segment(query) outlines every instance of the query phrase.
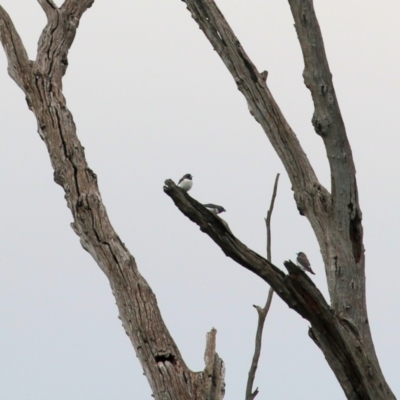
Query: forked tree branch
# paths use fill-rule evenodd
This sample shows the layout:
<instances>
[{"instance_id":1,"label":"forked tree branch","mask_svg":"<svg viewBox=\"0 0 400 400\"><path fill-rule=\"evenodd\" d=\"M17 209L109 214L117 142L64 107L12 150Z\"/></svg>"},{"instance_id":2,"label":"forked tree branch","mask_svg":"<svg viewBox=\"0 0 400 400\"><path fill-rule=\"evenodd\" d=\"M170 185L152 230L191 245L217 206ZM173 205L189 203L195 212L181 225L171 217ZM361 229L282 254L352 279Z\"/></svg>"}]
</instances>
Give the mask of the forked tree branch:
<instances>
[{"instance_id":1,"label":"forked tree branch","mask_svg":"<svg viewBox=\"0 0 400 400\"><path fill-rule=\"evenodd\" d=\"M253 392L253 387L256 373L261 352L262 336L264 324L271 305L274 291L270 286L265 306L262 308L254 304L255 309L257 310L258 320L255 343L255 349L250 369L248 374L248 378L246 388L246 393L245 400L254 400L258 393L258 387ZM271 263L271 219L277 192L278 183L280 174L278 173L276 177L270 204L265 221L266 225L267 238L266 242L267 242L266 250L267 254L267 260Z\"/></svg>"},{"instance_id":2,"label":"forked tree branch","mask_svg":"<svg viewBox=\"0 0 400 400\"><path fill-rule=\"evenodd\" d=\"M249 110L262 127L283 163L291 181L297 206L301 214L307 217L317 238L324 262L332 308L362 342L360 353L368 354L369 362L374 368L379 384L373 381L366 369L359 371L372 390L367 390L371 399L375 399L378 392L384 393L385 398L395 398L386 382L379 365L372 339L366 306L365 277L365 263L363 242L362 215L359 207L354 165L350 147L339 110L325 53L321 34L314 10L312 0L289 0L306 64L304 74L306 84L311 90L315 108L313 120L316 131L323 139L330 164L332 181L331 187L332 195L319 183L314 172L295 135L290 128L272 97L263 78L249 58L213 0L184 0L193 17L225 64L248 103ZM346 388L346 382L341 380L342 387Z\"/></svg>"},{"instance_id":3,"label":"forked tree branch","mask_svg":"<svg viewBox=\"0 0 400 400\"><path fill-rule=\"evenodd\" d=\"M46 14L48 20L47 24L42 33L38 45L38 51L36 61L37 73L51 77L53 83L62 88L62 78L66 71L68 64L67 56L70 48L74 40L81 16L93 4L94 0L78 1L80 0L66 0L60 8L56 7L52 1L42 0L38 0Z\"/></svg>"},{"instance_id":4,"label":"forked tree branch","mask_svg":"<svg viewBox=\"0 0 400 400\"><path fill-rule=\"evenodd\" d=\"M334 195L342 204L335 204L327 190L321 186L297 139L272 97L264 80L245 53L237 39L212 0L185 0L194 17L224 61L247 100L251 111L266 133L288 172L299 210L308 217L318 239L328 274L328 284L334 308L333 312L310 279L291 262L286 262L287 275L236 239L222 222L170 182L165 189L181 210L215 241L227 255L265 280L287 304L311 323L310 335L321 349L349 399L395 399L380 370L373 348L365 305L364 262L361 221L355 182L351 171L346 175L344 159L348 154L329 153L340 158L334 179L349 179L352 190L348 197ZM74 219L72 226L79 237L83 246L93 257L109 279L119 310L121 319L141 362L156 398L166 400L223 399L223 385L219 383L208 391L206 372L194 373L187 368L163 321L153 292L137 269L135 260L113 229L100 195L96 176L87 164L83 148L76 135L76 128L62 92L62 79L68 64L67 56L74 39L80 18L86 9L92 5L93 0L66 0L61 7L53 12L52 3L40 1L49 21L40 38L36 62L30 62L20 38L7 13L0 5L0 36L8 61L9 73L26 95L29 107L36 116L39 134L47 146L54 172L54 180L64 188L66 200ZM343 136L323 134L324 142L343 140ZM341 292L335 290L335 283L342 285ZM298 0L296 4L313 4ZM346 149L345 145L335 148L331 149Z\"/></svg>"},{"instance_id":5,"label":"forked tree branch","mask_svg":"<svg viewBox=\"0 0 400 400\"><path fill-rule=\"evenodd\" d=\"M333 259L334 255L329 247L329 242L325 239L330 235L329 228L329 217L331 202L331 195L318 180L314 171L295 134L284 117L268 88L264 73L260 74L242 47L239 41L221 12L213 0L184 0L193 18L204 33L222 60L232 76L238 88L242 93L247 101L250 112L263 129L274 149L280 158L289 176L299 212L307 217L315 233L325 260ZM329 288L334 287L333 279L328 281ZM333 290L329 289L332 296Z\"/></svg>"},{"instance_id":6,"label":"forked tree branch","mask_svg":"<svg viewBox=\"0 0 400 400\"><path fill-rule=\"evenodd\" d=\"M246 98L250 112L261 126L269 139L274 149L280 158L288 174L292 184L297 204L300 212L309 216L316 228L320 229L326 223L327 206L330 201L330 194L319 182L309 161L296 136L283 115L267 86L264 74L260 74L248 56L223 15L213 0L184 0L194 19L211 43L231 74L238 88Z\"/></svg>"},{"instance_id":7,"label":"forked tree branch","mask_svg":"<svg viewBox=\"0 0 400 400\"><path fill-rule=\"evenodd\" d=\"M41 6L46 15L48 20L51 20L53 17L54 19L54 13L56 13L58 12L58 8L56 4L52 1L54 0L38 0L39 5Z\"/></svg>"},{"instance_id":8,"label":"forked tree branch","mask_svg":"<svg viewBox=\"0 0 400 400\"><path fill-rule=\"evenodd\" d=\"M59 8L63 11L67 11L72 13L76 16L75 17L79 19L85 11L93 5L94 1L95 0L65 0L61 7Z\"/></svg>"},{"instance_id":9,"label":"forked tree branch","mask_svg":"<svg viewBox=\"0 0 400 400\"><path fill-rule=\"evenodd\" d=\"M186 365L162 318L155 296L145 279L139 273L135 260L117 234L112 226L101 198L96 176L87 164L83 148L76 134L76 128L62 92L62 77L66 70L68 51L74 39L81 15L94 1L67 0L60 9L53 8L53 3L41 0L41 4L49 20L40 37L36 62L29 63L21 41L7 14L0 7L0 38L5 49L11 74L26 94L29 106L37 120L39 134L46 144L54 172L54 181L64 188L66 202L73 216L72 228L79 237L82 245L92 256L109 280L119 311L120 318L144 370L156 400L222 400L224 393L224 364L215 351L216 330L207 335L206 362L205 371L193 372Z\"/></svg>"}]
</instances>

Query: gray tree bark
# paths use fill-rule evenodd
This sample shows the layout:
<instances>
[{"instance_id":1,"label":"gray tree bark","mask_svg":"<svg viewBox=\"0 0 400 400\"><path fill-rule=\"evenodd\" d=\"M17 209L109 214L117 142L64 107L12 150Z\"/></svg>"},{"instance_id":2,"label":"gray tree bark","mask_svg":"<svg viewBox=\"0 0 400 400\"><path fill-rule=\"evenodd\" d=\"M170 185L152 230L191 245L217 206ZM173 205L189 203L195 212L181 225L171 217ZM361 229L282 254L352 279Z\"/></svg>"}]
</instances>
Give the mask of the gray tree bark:
<instances>
[{"instance_id":1,"label":"gray tree bark","mask_svg":"<svg viewBox=\"0 0 400 400\"><path fill-rule=\"evenodd\" d=\"M354 162L337 100L318 22L315 13L312 0L289 0L305 64L303 75L305 84L311 93L314 105L313 125L316 133L323 139L331 171L331 192L324 188L319 181L295 134L283 116L266 83L267 71L259 73L213 0L183 0L194 19L223 61L247 101L250 112L263 129L283 164L291 181L298 210L309 220L319 244L324 261L331 304L327 304L315 287L290 263L285 263L290 275L283 275L264 259L253 253L237 240L215 226L216 221L208 221L212 226L204 226L205 217L188 198L176 192L173 183L168 181L165 190L173 199L178 207L212 237L226 254L267 281L283 300L311 323L310 335L321 349L344 391L348 399L391 399L395 398L384 378L375 352L367 315L365 285L365 261L363 239L362 214L359 204ZM189 203L195 212L189 212Z\"/></svg>"},{"instance_id":2,"label":"gray tree bark","mask_svg":"<svg viewBox=\"0 0 400 400\"><path fill-rule=\"evenodd\" d=\"M204 372L194 372L188 369L161 316L155 296L144 278L140 275L135 260L112 227L100 194L95 173L88 167L82 146L78 139L72 115L66 105L62 90L62 79L68 64L67 56L82 14L93 4L94 0L66 0L61 7L57 7L52 0L38 0L47 17L47 22L39 41L36 61L29 60L22 42L10 18L0 5L0 38L8 60L8 72L25 94L29 109L33 112L37 120L38 132L47 147L54 173L54 180L65 190L65 198L73 216L72 228L79 237L83 248L90 253L109 280L116 301L123 326L132 343L156 399L161 400L222 400L224 393L224 364L215 351L216 339L216 329L207 334Z\"/></svg>"},{"instance_id":3,"label":"gray tree bark","mask_svg":"<svg viewBox=\"0 0 400 400\"><path fill-rule=\"evenodd\" d=\"M348 399L395 399L383 376L374 350L366 309L363 235L353 159L335 94L321 35L311 0L289 0L305 62L304 80L311 92L315 108L313 123L316 131L323 139L330 165L332 178L331 193L320 184L296 136L285 119L267 87L264 73L259 73L244 51L225 19L212 0L185 0L188 9L226 65L247 101L251 112L260 124L283 163L291 180L298 209L310 222L320 246L326 269L331 305L326 301L310 279L291 262L285 262L288 275L248 248L236 238L222 220L208 212L204 207L174 185L173 181L167 181L164 189L183 213L200 226L221 248L228 256L266 281L285 302L312 325L308 333L322 351L343 389ZM215 351L216 330L212 330L207 336L204 372L193 372L188 369L163 321L153 292L139 272L135 261L111 225L98 188L96 175L87 165L83 149L76 135L76 128L62 92L62 78L68 66L68 52L73 42L80 19L95 0L66 0L60 8L50 0L38 0L47 17L47 24L40 37L36 61L29 60L22 42L9 16L0 5L0 38L8 60L8 72L25 94L28 106L37 119L38 132L47 147L54 171L54 180L63 187L67 204L73 216L72 226L82 245L92 256L108 278L116 300L122 322L145 372L156 399L185 400L222 399L224 394L224 365Z\"/></svg>"}]
</instances>

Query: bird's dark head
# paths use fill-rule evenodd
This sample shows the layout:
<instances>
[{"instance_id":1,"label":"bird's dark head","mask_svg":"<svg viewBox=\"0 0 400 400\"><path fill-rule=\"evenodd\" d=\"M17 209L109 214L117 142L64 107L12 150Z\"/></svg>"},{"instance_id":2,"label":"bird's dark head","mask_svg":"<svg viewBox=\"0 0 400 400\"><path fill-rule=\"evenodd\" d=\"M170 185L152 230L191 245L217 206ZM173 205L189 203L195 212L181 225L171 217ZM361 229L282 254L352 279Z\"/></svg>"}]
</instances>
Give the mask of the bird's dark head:
<instances>
[{"instance_id":1,"label":"bird's dark head","mask_svg":"<svg viewBox=\"0 0 400 400\"><path fill-rule=\"evenodd\" d=\"M183 177L183 179L187 179L192 180L193 176L190 174L185 174Z\"/></svg>"},{"instance_id":2,"label":"bird's dark head","mask_svg":"<svg viewBox=\"0 0 400 400\"><path fill-rule=\"evenodd\" d=\"M218 211L220 212L218 213L226 212L226 210L221 206Z\"/></svg>"}]
</instances>

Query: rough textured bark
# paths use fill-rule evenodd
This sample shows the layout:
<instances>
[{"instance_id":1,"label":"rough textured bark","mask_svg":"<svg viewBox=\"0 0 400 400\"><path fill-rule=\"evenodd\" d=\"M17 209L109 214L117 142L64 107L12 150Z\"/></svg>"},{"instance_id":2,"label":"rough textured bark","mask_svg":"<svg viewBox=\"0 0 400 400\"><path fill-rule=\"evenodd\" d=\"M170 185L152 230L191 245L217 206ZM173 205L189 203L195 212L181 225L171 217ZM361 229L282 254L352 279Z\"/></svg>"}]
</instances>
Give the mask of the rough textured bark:
<instances>
[{"instance_id":1,"label":"rough textured bark","mask_svg":"<svg viewBox=\"0 0 400 400\"><path fill-rule=\"evenodd\" d=\"M311 0L289 0L305 63L304 78L306 86L310 89L314 104L313 123L316 133L320 135L324 142L331 171L331 193L320 184L296 136L285 119L267 87L266 72L259 73L213 0L184 0L193 17L227 67L239 89L247 100L250 112L263 128L274 149L281 159L291 181L295 199L300 213L308 218L318 241L324 261L332 309L342 326L347 327L343 338L348 349L353 355L358 379L349 378L333 359L332 348L322 337L316 339L348 398L384 399L395 398L382 374L375 352L367 316L365 286L365 263L363 239L362 215L358 199L354 162L336 97L320 30ZM271 272L261 271L265 279L273 286L269 279L278 277ZM222 248L227 242L216 241ZM240 262L241 256L236 255L236 261ZM248 264L256 260L248 259Z\"/></svg>"},{"instance_id":2,"label":"rough textured bark","mask_svg":"<svg viewBox=\"0 0 400 400\"><path fill-rule=\"evenodd\" d=\"M8 72L24 92L29 107L37 119L38 131L48 150L54 171L54 180L63 187L67 204L73 216L72 226L82 245L92 256L109 279L124 328L132 343L156 399L165 400L187 399L206 400L221 400L224 394L224 364L215 351L216 330L212 330L207 336L205 360L205 371L193 372L189 370L162 319L155 296L146 281L140 274L134 259L111 225L101 198L95 173L88 167L82 146L78 139L74 122L62 92L62 78L68 65L67 56L82 14L91 6L94 0L68 0L59 8L50 0L38 0L49 20L39 40L36 62L29 60L21 40L5 10L0 5L0 36L8 61Z\"/></svg>"},{"instance_id":3,"label":"rough textured bark","mask_svg":"<svg viewBox=\"0 0 400 400\"><path fill-rule=\"evenodd\" d=\"M325 265L331 302L330 307L310 279L291 262L284 263L290 274L285 274L265 259L249 249L235 237L223 221L210 213L169 181L164 189L184 214L197 223L221 248L228 256L266 281L287 304L311 323L310 336L321 349L349 399L395 399L384 379L373 346L366 310L363 235L353 159L335 94L320 32L311 0L289 0L305 61L304 80L312 95L315 108L313 123L316 131L324 141L332 173L331 193L320 184L299 142L270 93L265 80L266 73L259 73L244 51L225 19L212 0L185 0L189 10L226 65L247 101L251 113L261 125L282 161L291 180L298 209L311 223L320 246ZM6 12L0 5L0 38L7 57L9 74L25 93L28 106L37 119L39 135L46 144L54 171L54 180L63 187L67 204L73 216L73 229L80 238L83 247L91 254L108 278L118 305L121 320L142 365L156 399L222 399L224 394L224 369L222 361L215 352L215 329L208 334L205 358L205 371L196 373L189 371L161 317L154 294L138 270L135 261L111 225L98 188L96 175L87 165L83 149L76 135L76 128L62 92L62 78L68 66L68 51L74 39L81 16L95 0L66 0L60 8L50 0L38 0L48 20L39 41L36 61L29 60L21 40Z\"/></svg>"}]
</instances>

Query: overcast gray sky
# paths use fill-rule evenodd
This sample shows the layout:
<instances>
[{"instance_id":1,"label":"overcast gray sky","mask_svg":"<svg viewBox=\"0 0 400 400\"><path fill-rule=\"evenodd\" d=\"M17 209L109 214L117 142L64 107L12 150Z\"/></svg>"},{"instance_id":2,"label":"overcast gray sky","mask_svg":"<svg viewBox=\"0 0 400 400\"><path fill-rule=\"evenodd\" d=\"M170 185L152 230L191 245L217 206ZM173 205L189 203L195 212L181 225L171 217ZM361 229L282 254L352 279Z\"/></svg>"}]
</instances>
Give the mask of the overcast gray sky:
<instances>
[{"instance_id":1,"label":"overcast gray sky","mask_svg":"<svg viewBox=\"0 0 400 400\"><path fill-rule=\"evenodd\" d=\"M317 275L311 278L327 297L321 254L307 220L298 214L287 175L262 130L249 113L246 104L229 73L180 0L98 1L84 14L69 56L69 65L63 87L91 168L98 174L101 192L113 225L138 262L139 268L154 290L164 317L190 369L202 370L206 331L218 329L217 350L226 363L226 400L244 399L246 377L252 354L256 320L253 304L264 304L268 289L264 282L223 255L216 245L177 210L162 190L165 178L179 179L185 172L195 175L191 195L204 203L211 202L223 205L227 211L224 217L237 237L260 254L265 254L265 217L276 172L282 173L273 221L273 262L278 266L301 250L306 252ZM27 107L22 92L7 75L5 56L0 54L0 110L1 132L0 161L0 202L0 398L7 400L67 400L150 399L151 392L129 341L117 317L118 312L106 278L89 255L83 250L69 225L72 220L60 187L55 184L47 152L37 133L35 119ZM315 0L315 4L323 35L338 97L355 158L361 206L363 210L367 264L367 295L370 321L380 364L393 391L400 394L400 361L399 274L395 250L399 243L399 173L400 37L399 30L400 2L393 0ZM303 63L288 4L277 0L218 0L221 9L259 70L269 70L268 85L326 187L330 187L329 171L322 142L311 127L312 102L302 80ZM276 297L266 322L262 355L256 382L261 392L256 399L336 400L345 398L321 352L307 336L307 323ZM0 4L9 12L33 60L45 17L37 2L29 0L2 0Z\"/></svg>"}]
</instances>

